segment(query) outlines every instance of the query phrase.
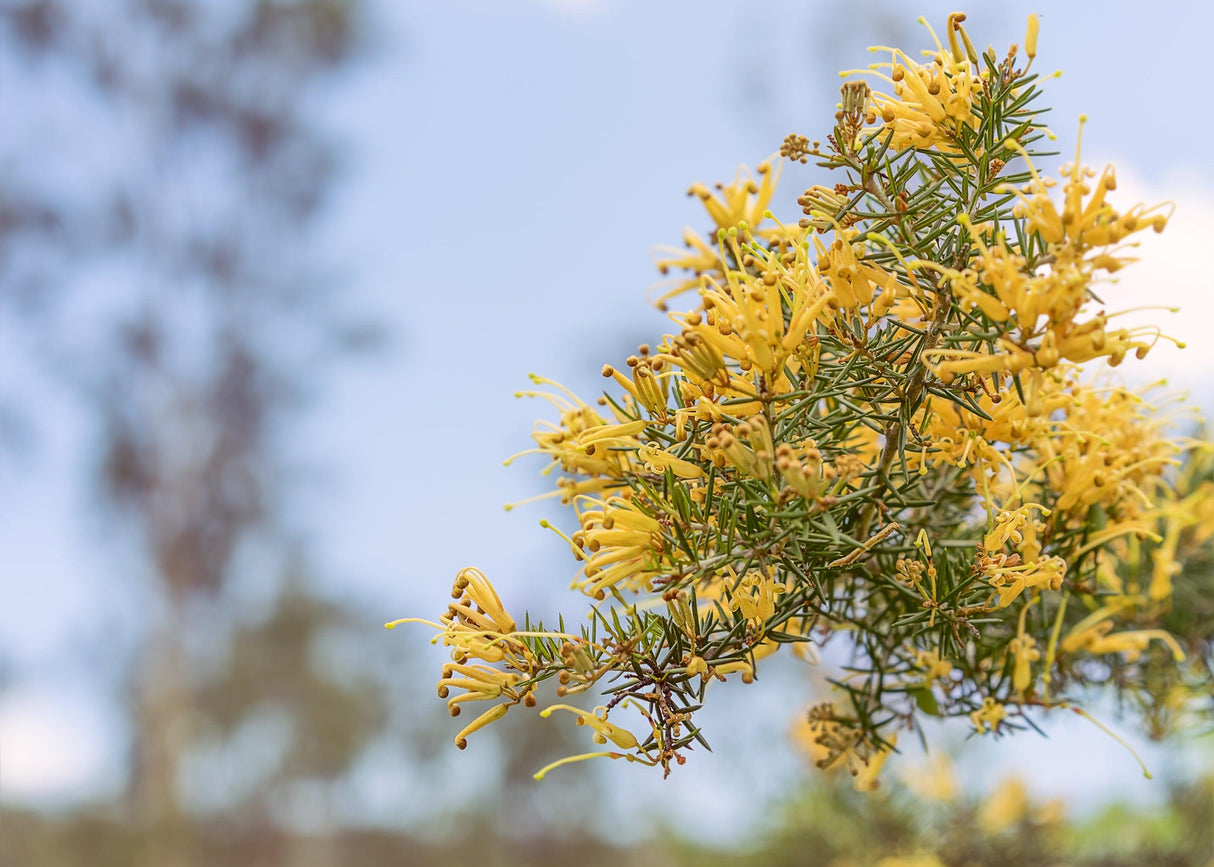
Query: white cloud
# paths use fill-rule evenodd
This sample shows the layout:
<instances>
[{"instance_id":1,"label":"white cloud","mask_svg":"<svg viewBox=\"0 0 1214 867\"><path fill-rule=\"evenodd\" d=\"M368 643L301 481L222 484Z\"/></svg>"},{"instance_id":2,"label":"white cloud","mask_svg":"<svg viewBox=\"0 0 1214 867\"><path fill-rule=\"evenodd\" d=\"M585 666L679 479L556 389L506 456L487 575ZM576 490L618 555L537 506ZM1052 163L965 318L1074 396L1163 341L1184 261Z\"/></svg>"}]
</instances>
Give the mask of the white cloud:
<instances>
[{"instance_id":1,"label":"white cloud","mask_svg":"<svg viewBox=\"0 0 1214 867\"><path fill-rule=\"evenodd\" d=\"M106 720L96 704L84 698L27 689L9 691L0 701L0 797L7 801L36 805L60 804L87 799L112 781L112 756L107 757L107 748L114 743L113 733L107 730Z\"/></svg>"},{"instance_id":2,"label":"white cloud","mask_svg":"<svg viewBox=\"0 0 1214 867\"><path fill-rule=\"evenodd\" d=\"M1142 311L1113 320L1117 324L1158 324L1165 333L1187 344L1182 350L1161 340L1144 361L1128 358L1118 371L1128 379L1142 384L1166 377L1170 386L1188 391L1193 402L1199 404L1207 415L1214 415L1214 341L1209 333L1214 322L1214 189L1196 177L1179 171L1161 182L1148 182L1127 165L1117 161L1118 188L1109 198L1122 211L1139 201L1151 204L1172 200L1176 211L1163 234L1149 231L1138 236L1140 243L1134 254L1140 259L1120 272L1117 285L1106 287L1102 294L1109 312L1144 305L1161 305L1181 308L1179 313L1157 310Z\"/></svg>"}]
</instances>

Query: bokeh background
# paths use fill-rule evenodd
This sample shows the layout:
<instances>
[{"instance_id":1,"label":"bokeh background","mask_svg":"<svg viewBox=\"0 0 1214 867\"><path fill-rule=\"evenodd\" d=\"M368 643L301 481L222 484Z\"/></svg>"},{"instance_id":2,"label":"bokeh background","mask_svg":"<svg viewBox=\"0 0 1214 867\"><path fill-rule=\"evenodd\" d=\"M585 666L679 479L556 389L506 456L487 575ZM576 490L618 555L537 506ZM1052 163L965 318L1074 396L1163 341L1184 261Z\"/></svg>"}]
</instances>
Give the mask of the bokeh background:
<instances>
[{"instance_id":1,"label":"bokeh background","mask_svg":"<svg viewBox=\"0 0 1214 867\"><path fill-rule=\"evenodd\" d=\"M1076 717L999 744L967 742L965 726L933 732L934 754L955 756L955 781L914 749L890 764L890 785L864 800L815 775L787 738L791 717L813 698L820 672L775 664L756 687L720 691L706 726L713 748L664 781L636 766L580 765L533 784L534 769L583 747L571 725L511 717L460 753L433 683L444 656L422 628L384 632L384 620L442 611L454 571L472 564L487 570L512 608L550 617L579 605L565 589L574 566L539 518L565 519L547 503L504 512L501 505L545 490L533 464L502 468L546 407L512 397L536 370L592 395L600 367L663 333L665 319L645 302L652 248L703 222L687 185L724 178L771 155L789 131L819 137L831 124L839 70L868 64L867 44L929 45L919 14L941 30L950 7L934 2L642 2L638 0L76 0L1 0L0 30L0 859L6 865L394 864L711 863L865 864L934 847L975 863L1207 863L1213 814L1210 738L1147 743L1109 707L1100 710L1157 772L1148 782L1121 746ZM1214 411L1214 271L1208 263L1214 215L1207 49L1214 10L1192 2L1077 3L972 2L967 26L979 45L1022 42L1027 13L1041 13L1040 69L1065 71L1048 86L1053 128L1069 158L1080 112L1086 112L1085 160L1119 164L1118 202L1173 200L1177 216L1106 298L1110 306L1181 305L1183 314L1150 313L1189 348L1160 348L1120 373L1142 384L1162 379ZM783 202L822 177L810 166L785 169Z\"/></svg>"}]
</instances>

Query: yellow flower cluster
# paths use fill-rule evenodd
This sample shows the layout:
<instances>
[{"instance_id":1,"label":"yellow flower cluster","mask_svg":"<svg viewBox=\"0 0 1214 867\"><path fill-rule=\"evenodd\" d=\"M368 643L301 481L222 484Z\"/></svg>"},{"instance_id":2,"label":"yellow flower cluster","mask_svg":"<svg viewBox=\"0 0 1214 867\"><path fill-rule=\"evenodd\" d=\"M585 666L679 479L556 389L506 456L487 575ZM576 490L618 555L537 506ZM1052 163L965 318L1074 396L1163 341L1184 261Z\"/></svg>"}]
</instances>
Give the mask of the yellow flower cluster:
<instances>
[{"instance_id":1,"label":"yellow flower cluster","mask_svg":"<svg viewBox=\"0 0 1214 867\"><path fill-rule=\"evenodd\" d=\"M846 767L853 778L854 787L860 791L872 791L878 787L881 770L896 744L896 735L892 736L888 744L871 744L863 728L838 718L834 704L828 702L812 707L794 730L793 736L814 759L815 766L826 771Z\"/></svg>"},{"instance_id":2,"label":"yellow flower cluster","mask_svg":"<svg viewBox=\"0 0 1214 867\"><path fill-rule=\"evenodd\" d=\"M987 833L996 834L1011 830L1024 821L1031 821L1042 824L1051 825L1059 823L1065 815L1065 803L1060 799L1052 799L1036 805L1030 798L1029 792L1023 780L1011 775L992 790L978 812L978 823Z\"/></svg>"},{"instance_id":3,"label":"yellow flower cluster","mask_svg":"<svg viewBox=\"0 0 1214 867\"><path fill-rule=\"evenodd\" d=\"M1141 360L1161 336L1158 328L1109 329L1109 316L1102 312L1080 322L1079 317L1093 296L1092 289L1102 277L1123 267L1129 260L1110 247L1147 228L1162 232L1168 218L1138 206L1120 215L1104 197L1115 185L1111 166L1105 170L1097 188L1085 204L1083 197L1091 191L1084 181L1094 173L1080 165L1078 152L1075 164L1068 169L1061 215L1049 193L1049 183L1033 172L1033 180L1025 189L1007 188L1021 199L1016 210L1045 242L1045 251L1035 262L1045 263L1033 268L1026 256L1009 249L1007 239L987 226L973 226L963 214L958 220L970 231L976 256L961 270L922 262L923 267L940 270L963 307L978 310L1001 330L995 353L963 349L933 350L934 371L945 383L962 374L1016 374L1031 370L1029 409L1035 416L1044 411L1037 394L1042 372L1055 367L1062 361L1081 363L1105 356L1114 367L1132 351Z\"/></svg>"},{"instance_id":4,"label":"yellow flower cluster","mask_svg":"<svg viewBox=\"0 0 1214 867\"><path fill-rule=\"evenodd\" d=\"M388 629L407 622L428 623L439 631L434 640L441 639L451 650L452 662L445 664L437 687L438 697L446 699L451 716L460 716L462 704L471 701L504 701L485 711L457 734L455 744L463 750L470 734L505 716L510 707L521 702L534 706L533 686L523 684L536 670L536 661L502 602L495 589L479 570L467 568L459 572L452 589L452 601L438 623L409 618L386 623ZM454 689L464 691L454 696L449 693Z\"/></svg>"},{"instance_id":5,"label":"yellow flower cluster","mask_svg":"<svg viewBox=\"0 0 1214 867\"><path fill-rule=\"evenodd\" d=\"M669 566L661 521L643 511L627 499L616 497L600 500L587 497L579 501L576 507L582 529L572 539L586 561L578 588L595 599L604 599L607 593L621 588L636 592L652 590L652 578L668 573Z\"/></svg>"},{"instance_id":6,"label":"yellow flower cluster","mask_svg":"<svg viewBox=\"0 0 1214 867\"><path fill-rule=\"evenodd\" d=\"M765 161L757 167L758 182L743 168L732 183L716 185L717 195L704 184L695 184L687 191L702 202L708 215L720 231L738 230L743 227L757 229L763 220L771 201L780 172L780 165ZM672 269L689 272L688 276L673 279L653 301L664 311L669 299L700 287L703 277L721 277L719 254L715 246L690 228L684 231L685 250L665 248L661 251L667 255L656 262L660 274L667 277Z\"/></svg>"},{"instance_id":7,"label":"yellow flower cluster","mask_svg":"<svg viewBox=\"0 0 1214 867\"><path fill-rule=\"evenodd\" d=\"M917 63L897 48L876 48L872 50L891 53L891 60L887 63L874 64L870 69L893 88L893 94L874 93L873 102L895 150L936 148L944 152L955 152L958 128L963 125L977 130L979 118L974 111L976 96L984 87L987 73L979 70L979 59L961 23L967 18L963 13L950 14L947 25L950 48L946 50L936 39L936 51L927 53L927 63ZM964 42L965 50L961 48L958 37Z\"/></svg>"}]
</instances>

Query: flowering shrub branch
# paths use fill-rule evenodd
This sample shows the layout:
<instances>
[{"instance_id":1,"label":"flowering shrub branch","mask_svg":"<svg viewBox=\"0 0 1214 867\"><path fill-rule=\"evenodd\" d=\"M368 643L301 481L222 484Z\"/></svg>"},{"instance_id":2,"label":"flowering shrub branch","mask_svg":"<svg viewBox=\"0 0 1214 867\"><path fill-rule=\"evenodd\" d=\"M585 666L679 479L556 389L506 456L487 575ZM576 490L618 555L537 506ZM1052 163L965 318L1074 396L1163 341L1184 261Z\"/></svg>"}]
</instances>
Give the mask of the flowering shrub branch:
<instances>
[{"instance_id":1,"label":"flowering shrub branch","mask_svg":"<svg viewBox=\"0 0 1214 867\"><path fill-rule=\"evenodd\" d=\"M873 49L888 59L849 77L826 144L791 134L780 149L788 164L815 162L836 180L804 191L799 221L780 221L768 210L782 165L770 161L716 189L693 186L716 230L658 261L669 282L657 302L665 309L694 292L663 339L602 372L616 387L591 404L540 376L531 378L560 417L535 429L535 452L549 458L557 496L576 515L578 530L564 539L580 566L574 585L590 602L589 623L576 631L514 621L483 574L467 568L456 579L449 610L433 625L453 653L437 689L456 716L468 701L490 706L456 736L457 745L519 704L533 707L540 683L556 678L559 698L596 688L605 702L591 712L556 704L587 727L602 756L669 768L706 737L695 721L712 681L754 680L763 659L786 648L815 660L816 648L841 635L853 652L831 699L810 709L803 723L819 767L849 767L859 788L872 788L901 731L917 730L923 717L968 717L977 733L1000 734L1031 725L1043 710L1078 707L1092 685L1113 684L1160 734L1209 693L1209 622L1174 617L1185 562L1208 555L1214 517L1209 444L1172 435L1164 407L1095 373L1166 340L1157 328L1118 328L1097 293L1125 265L1135 234L1166 227L1166 208L1114 207L1115 172L1093 173L1076 157L1056 182L1035 169L1043 139L1034 16L1023 51L977 53L957 13L947 21L947 39L916 61L897 49ZM626 705L637 712L638 733L612 718Z\"/></svg>"}]
</instances>

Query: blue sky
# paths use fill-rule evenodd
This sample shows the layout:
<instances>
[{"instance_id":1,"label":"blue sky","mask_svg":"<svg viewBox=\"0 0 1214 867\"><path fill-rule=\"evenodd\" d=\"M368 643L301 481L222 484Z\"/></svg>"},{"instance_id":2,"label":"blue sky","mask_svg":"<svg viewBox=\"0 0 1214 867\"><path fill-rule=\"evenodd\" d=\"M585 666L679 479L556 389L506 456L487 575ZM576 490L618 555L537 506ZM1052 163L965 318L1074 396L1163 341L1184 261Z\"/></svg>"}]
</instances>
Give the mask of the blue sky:
<instances>
[{"instance_id":1,"label":"blue sky","mask_svg":"<svg viewBox=\"0 0 1214 867\"><path fill-rule=\"evenodd\" d=\"M666 330L664 318L644 302L644 291L656 278L649 253L656 244L677 243L683 226L702 222L688 184L732 177L739 162L754 165L773 153L788 131L818 136L830 126L840 68L865 65L869 43L930 44L913 16L923 13L940 32L950 5L818 2L382 2L372 7L372 53L311 98L314 114L344 142L347 175L313 238L353 305L369 311L395 334L395 348L380 362L349 366L299 425L289 449L326 470L292 501L295 520L313 529L314 549L337 596L361 598L386 619L441 609L455 570L477 564L498 583L505 597L545 615L577 608L560 544L536 525L555 511L543 505L506 513L501 505L543 489L526 460L506 470L501 459L527 446L530 426L548 407L511 397L536 370L590 396L599 385L598 368ZM1069 156L1080 111L1090 115L1084 150L1090 162L1118 161L1125 204L1144 198L1176 200L1178 217L1109 303L1183 303L1190 312L1166 330L1197 336L1214 291L1209 269L1188 264L1187 253L1214 229L1214 171L1203 156L1214 125L1203 90L1214 11L1188 3L1038 3L972 5L967 26L980 45L1022 42L1027 13L1041 12L1040 69L1065 71L1047 86L1053 127ZM5 468L7 495L0 509L0 544L6 552L0 650L19 676L0 700L0 735L14 741L41 727L43 751L74 756L69 770L32 767L5 795L55 801L112 784L122 726L73 650L82 631L138 629L143 602L112 588L116 566L101 556L81 486L90 457L71 402L38 392L41 444L29 467ZM1149 798L1133 763L1098 733L1067 722L1047 745L1027 736L1001 745L996 764L1043 763L1042 788L1089 799L1112 787ZM1162 351L1128 374L1148 380L1165 375L1213 410L1210 350L1199 345L1183 354ZM716 755L666 784L688 794L705 785L720 787L755 757L752 737L727 734ZM54 101L8 93L23 124L56 123ZM785 201L821 178L811 166L785 169ZM784 723L770 713L757 723L766 740L777 738ZM5 356L20 352L23 335L7 334ZM632 784L635 768L610 774Z\"/></svg>"}]
</instances>

